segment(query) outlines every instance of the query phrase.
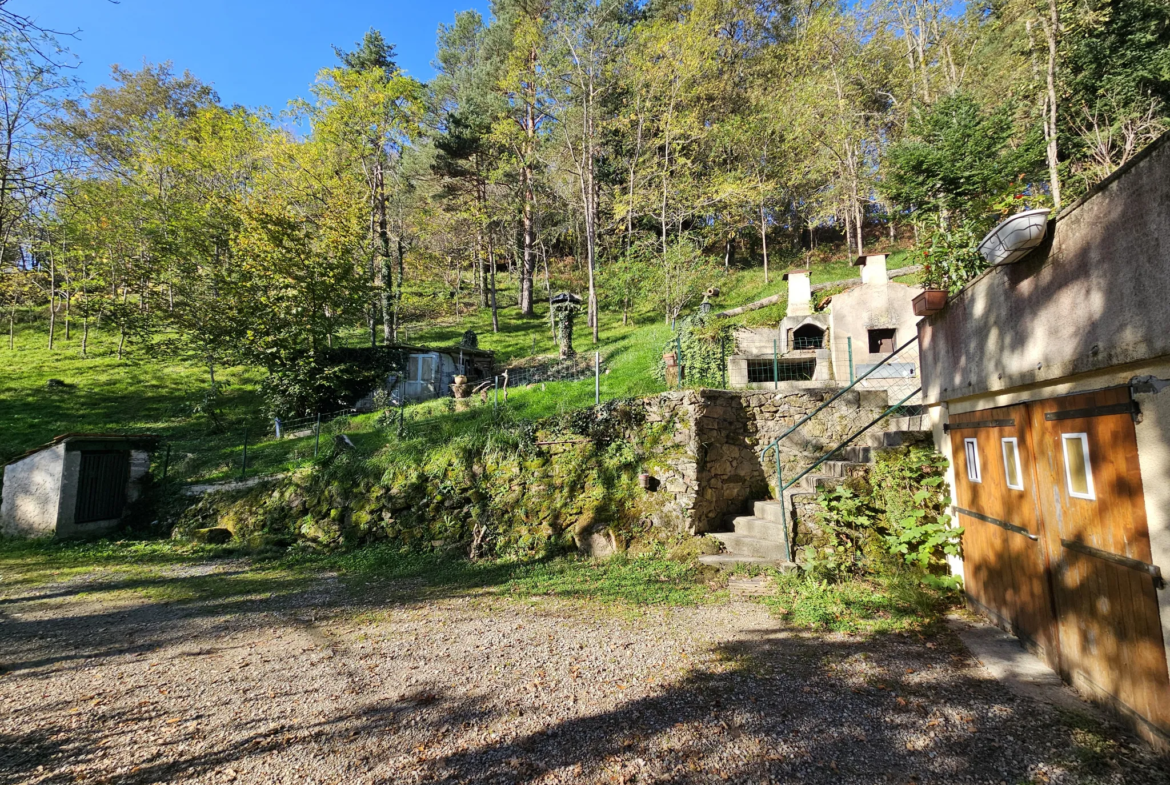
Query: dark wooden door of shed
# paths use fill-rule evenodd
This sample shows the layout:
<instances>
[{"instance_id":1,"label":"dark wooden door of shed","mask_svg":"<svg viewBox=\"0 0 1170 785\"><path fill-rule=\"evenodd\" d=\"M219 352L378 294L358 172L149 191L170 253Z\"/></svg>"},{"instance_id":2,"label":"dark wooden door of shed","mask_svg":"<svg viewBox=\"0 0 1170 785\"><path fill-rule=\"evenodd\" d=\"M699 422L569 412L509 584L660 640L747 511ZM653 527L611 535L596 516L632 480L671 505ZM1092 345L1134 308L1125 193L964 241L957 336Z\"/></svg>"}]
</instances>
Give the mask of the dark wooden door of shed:
<instances>
[{"instance_id":1,"label":"dark wooden door of shed","mask_svg":"<svg viewBox=\"0 0 1170 785\"><path fill-rule=\"evenodd\" d=\"M964 531L964 549L967 592L972 599L1055 668L1059 662L1059 642L1049 576L1050 561L1038 513L1037 484L1032 474L1035 463L1029 437L1029 414L1026 404L955 415L950 425L957 493L957 512Z\"/></svg>"},{"instance_id":2,"label":"dark wooden door of shed","mask_svg":"<svg viewBox=\"0 0 1170 785\"><path fill-rule=\"evenodd\" d=\"M1082 689L1114 703L1162 735L1170 734L1170 684L1156 592L1156 570L1152 565L1131 398L1128 387L1116 388L954 416L950 425L959 516L963 525L966 590L975 603L1042 651L1047 661ZM968 460L968 443L977 448L978 468ZM1009 451L1020 456L1014 479ZM1008 439L1015 439L1015 448L1004 447Z\"/></svg>"},{"instance_id":3,"label":"dark wooden door of shed","mask_svg":"<svg viewBox=\"0 0 1170 785\"><path fill-rule=\"evenodd\" d=\"M126 451L83 451L80 455L78 486L74 520L76 524L82 524L121 518L126 504L126 488L129 477L129 462L130 454Z\"/></svg>"}]
</instances>

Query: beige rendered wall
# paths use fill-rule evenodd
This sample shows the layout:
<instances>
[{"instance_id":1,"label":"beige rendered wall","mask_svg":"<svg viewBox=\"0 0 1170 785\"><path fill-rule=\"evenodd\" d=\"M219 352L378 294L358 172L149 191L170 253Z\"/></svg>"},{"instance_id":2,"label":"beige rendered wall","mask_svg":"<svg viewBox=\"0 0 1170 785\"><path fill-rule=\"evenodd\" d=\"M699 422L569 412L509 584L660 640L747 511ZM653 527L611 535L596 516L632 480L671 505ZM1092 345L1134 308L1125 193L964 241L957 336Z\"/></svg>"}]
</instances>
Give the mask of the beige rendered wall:
<instances>
[{"instance_id":1,"label":"beige rendered wall","mask_svg":"<svg viewBox=\"0 0 1170 785\"><path fill-rule=\"evenodd\" d=\"M62 473L65 456L65 446L61 444L40 451L10 464L4 468L3 485L3 500L0 504L0 533L17 536L51 536L55 535L59 508Z\"/></svg>"},{"instance_id":2,"label":"beige rendered wall","mask_svg":"<svg viewBox=\"0 0 1170 785\"><path fill-rule=\"evenodd\" d=\"M896 347L915 337L919 317L914 314L912 300L922 289L893 282L864 284L833 296L830 315L830 335L835 379L845 381L849 380L849 362L848 339L852 339L853 366L878 362L887 355L869 353L868 330L873 329L896 329Z\"/></svg>"}]
</instances>

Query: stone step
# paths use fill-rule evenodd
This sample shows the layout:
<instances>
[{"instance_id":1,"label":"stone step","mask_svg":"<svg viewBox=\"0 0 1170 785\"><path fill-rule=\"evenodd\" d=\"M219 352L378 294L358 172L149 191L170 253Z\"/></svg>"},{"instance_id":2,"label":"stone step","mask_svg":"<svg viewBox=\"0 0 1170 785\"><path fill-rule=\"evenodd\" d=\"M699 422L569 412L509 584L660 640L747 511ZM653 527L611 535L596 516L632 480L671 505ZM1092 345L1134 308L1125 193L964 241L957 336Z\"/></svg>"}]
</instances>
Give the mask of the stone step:
<instances>
[{"instance_id":1,"label":"stone step","mask_svg":"<svg viewBox=\"0 0 1170 785\"><path fill-rule=\"evenodd\" d=\"M931 428L930 416L925 414L917 415L897 417L891 417L888 421L888 430L893 431L924 431L929 432Z\"/></svg>"},{"instance_id":2,"label":"stone step","mask_svg":"<svg viewBox=\"0 0 1170 785\"><path fill-rule=\"evenodd\" d=\"M785 517L783 513L783 506L781 502L776 500L765 500L753 502L753 514L755 518L762 519L779 524L785 522Z\"/></svg>"},{"instance_id":3,"label":"stone step","mask_svg":"<svg viewBox=\"0 0 1170 785\"><path fill-rule=\"evenodd\" d=\"M714 555L704 555L699 557L699 562L706 565L713 566L726 570L742 564L776 568L784 572L795 570L798 566L791 562L766 558L725 553Z\"/></svg>"},{"instance_id":4,"label":"stone step","mask_svg":"<svg viewBox=\"0 0 1170 785\"><path fill-rule=\"evenodd\" d=\"M907 445L933 444L933 436L931 430L892 430L883 433L883 446L889 448Z\"/></svg>"},{"instance_id":5,"label":"stone step","mask_svg":"<svg viewBox=\"0 0 1170 785\"><path fill-rule=\"evenodd\" d=\"M750 536L734 532L728 533L711 533L710 536L720 541L729 553L736 555L752 556L781 561L785 561L787 556L782 542Z\"/></svg>"},{"instance_id":6,"label":"stone step","mask_svg":"<svg viewBox=\"0 0 1170 785\"><path fill-rule=\"evenodd\" d=\"M874 456L874 448L869 446L861 446L852 444L840 449L838 453L842 460L854 463L867 464L872 463Z\"/></svg>"},{"instance_id":7,"label":"stone step","mask_svg":"<svg viewBox=\"0 0 1170 785\"><path fill-rule=\"evenodd\" d=\"M782 543L785 535L783 524L765 518L752 516L740 516L733 519L732 524L735 533Z\"/></svg>"}]
</instances>

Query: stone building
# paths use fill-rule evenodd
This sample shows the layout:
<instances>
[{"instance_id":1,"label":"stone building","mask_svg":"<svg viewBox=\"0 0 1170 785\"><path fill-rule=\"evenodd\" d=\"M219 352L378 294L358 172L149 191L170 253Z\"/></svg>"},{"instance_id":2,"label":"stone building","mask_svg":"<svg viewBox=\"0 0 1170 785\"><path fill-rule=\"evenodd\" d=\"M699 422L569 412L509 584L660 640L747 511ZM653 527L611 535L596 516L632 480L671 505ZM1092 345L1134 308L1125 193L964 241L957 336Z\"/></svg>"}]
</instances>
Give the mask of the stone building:
<instances>
[{"instance_id":1,"label":"stone building","mask_svg":"<svg viewBox=\"0 0 1170 785\"><path fill-rule=\"evenodd\" d=\"M10 462L4 467L2 498L0 505L0 533L12 536L56 536L62 538L92 536L107 533L120 525L129 504L138 496L141 481L149 472L150 454L156 447L161 437L112 434L66 434Z\"/></svg>"},{"instance_id":2,"label":"stone building","mask_svg":"<svg viewBox=\"0 0 1170 785\"><path fill-rule=\"evenodd\" d=\"M861 267L861 283L833 296L828 310L819 314L813 310L809 269L790 270L784 277L788 282L788 299L786 315L777 328L744 328L736 331L736 353L728 359L728 381L731 388L773 389L780 383L787 389L821 388L847 385L915 336L918 318L914 313L912 300L922 289L888 280L885 254L860 255L854 264ZM901 377L918 375L917 352L910 346L896 362L878 373Z\"/></svg>"},{"instance_id":3,"label":"stone building","mask_svg":"<svg viewBox=\"0 0 1170 785\"><path fill-rule=\"evenodd\" d=\"M1081 691L1116 708L1146 737L1170 746L1170 596L1163 573L1170 565L1170 140L1168 133L1056 217L1046 240L1016 263L990 268L919 325L924 403L929 407L936 446L949 457L954 519L964 528L962 572L968 603L1026 644Z\"/></svg>"}]
</instances>

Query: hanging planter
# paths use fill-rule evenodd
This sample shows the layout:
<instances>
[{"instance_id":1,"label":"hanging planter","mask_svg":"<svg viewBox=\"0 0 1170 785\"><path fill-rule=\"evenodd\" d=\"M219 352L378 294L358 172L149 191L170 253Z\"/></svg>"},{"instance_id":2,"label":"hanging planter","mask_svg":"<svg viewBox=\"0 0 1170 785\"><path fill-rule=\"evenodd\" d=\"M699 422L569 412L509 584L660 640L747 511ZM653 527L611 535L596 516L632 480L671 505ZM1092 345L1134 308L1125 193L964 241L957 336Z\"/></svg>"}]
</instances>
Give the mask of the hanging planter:
<instances>
[{"instance_id":1,"label":"hanging planter","mask_svg":"<svg viewBox=\"0 0 1170 785\"><path fill-rule=\"evenodd\" d=\"M988 233L978 246L978 250L990 265L1005 265L1017 261L1043 241L1047 230L1048 216L1051 211L1046 208L1020 212L1007 218Z\"/></svg>"},{"instance_id":2,"label":"hanging planter","mask_svg":"<svg viewBox=\"0 0 1170 785\"><path fill-rule=\"evenodd\" d=\"M927 289L913 298L912 303L915 315L920 316L929 316L942 310L946 303L948 295L947 291L942 289Z\"/></svg>"}]
</instances>

